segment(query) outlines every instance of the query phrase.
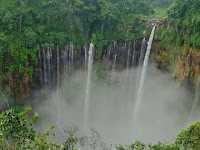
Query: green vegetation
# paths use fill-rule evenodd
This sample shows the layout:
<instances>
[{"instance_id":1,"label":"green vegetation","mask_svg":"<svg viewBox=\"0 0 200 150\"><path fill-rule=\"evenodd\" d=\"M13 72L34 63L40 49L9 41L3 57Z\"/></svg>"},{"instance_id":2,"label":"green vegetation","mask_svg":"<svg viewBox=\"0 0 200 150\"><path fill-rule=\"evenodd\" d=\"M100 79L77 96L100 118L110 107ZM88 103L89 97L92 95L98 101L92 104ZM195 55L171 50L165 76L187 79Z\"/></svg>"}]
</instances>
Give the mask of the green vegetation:
<instances>
[{"instance_id":1,"label":"green vegetation","mask_svg":"<svg viewBox=\"0 0 200 150\"><path fill-rule=\"evenodd\" d=\"M16 149L25 150L31 150L35 149L42 150L48 150L46 149L53 150L57 150L62 148L64 150L75 150L75 148L71 148L74 140L73 135L69 136L64 145L55 144L55 140L49 140L48 138L50 134L50 130L54 128L53 126L48 130L43 133L37 132L32 128L33 123L35 123L39 117L37 113L31 118L27 119L29 117L26 117L30 114L31 108L29 107L23 111L21 112L16 109L11 109L4 112L0 115L0 149L3 150L18 150ZM52 135L55 136L55 134Z\"/></svg>"},{"instance_id":2,"label":"green vegetation","mask_svg":"<svg viewBox=\"0 0 200 150\"><path fill-rule=\"evenodd\" d=\"M96 39L95 46L100 56L102 47L114 40L131 40L143 37L143 33L144 25L141 25L141 20L146 16L154 12L150 4L147 0L142 0L138 1L130 0L123 1L119 0L96 0L92 1L84 0L36 0L32 1L28 0L0 0L0 67L1 73L10 71L11 72L16 71L20 74L26 71L32 76L33 70L33 66L27 62L33 62L37 65L37 60L36 53L38 49L38 45L49 46L59 45L61 47L71 40L79 50L84 44L89 42L93 35L96 35Z\"/></svg>"},{"instance_id":3,"label":"green vegetation","mask_svg":"<svg viewBox=\"0 0 200 150\"><path fill-rule=\"evenodd\" d=\"M153 1L153 5L160 8L166 8L172 5L172 3L176 0L151 0Z\"/></svg>"},{"instance_id":4,"label":"green vegetation","mask_svg":"<svg viewBox=\"0 0 200 150\"><path fill-rule=\"evenodd\" d=\"M200 0L184 0L154 0L150 2L147 0L95 0L91 1L85 0L37 0L33 1L27 0L0 0L0 80L4 80L4 74L8 72L14 72L19 75L26 71L32 76L34 69L32 64L37 64L37 55L38 45L49 46L57 45L61 47L70 41L72 41L79 50L85 43L94 42L98 56L100 57L104 46L113 41L120 40L124 40L125 41L138 39L148 35L149 32L143 32L148 29L144 21L150 18L159 18L168 17L167 22L162 23L168 25L156 31L156 39L160 40L168 45L176 46L180 47L184 43L196 47L200 47L200 15L199 10L200 4Z\"/></svg>"},{"instance_id":5,"label":"green vegetation","mask_svg":"<svg viewBox=\"0 0 200 150\"><path fill-rule=\"evenodd\" d=\"M154 12L151 16L151 17L156 18L163 18L167 17L167 12L173 4L174 2L174 0L153 0L152 4L154 7Z\"/></svg>"},{"instance_id":6,"label":"green vegetation","mask_svg":"<svg viewBox=\"0 0 200 150\"><path fill-rule=\"evenodd\" d=\"M98 56L100 57L104 46L113 41L120 40L126 41L140 39L149 33L144 34L143 30L148 30L148 28L143 20L153 17L160 18L167 16L166 20L161 27L157 29L155 39L161 42L162 46L169 46L176 52L180 52L180 47L184 44L194 47L200 47L200 0L154 0L150 2L147 0L94 0L92 1L86 0L0 0L0 89L2 89L2 83L5 73L9 72L13 72L20 76L22 73L27 72L32 76L34 69L32 64L38 64L37 53L39 45L46 47L57 45L62 47L71 40L79 50L85 43L94 42ZM36 114L31 118L27 116L30 115L31 108L23 108L23 112L13 108L0 114L0 149L5 150L15 150L20 149L24 150L39 149L52 149L75 150L79 142L84 138L75 136L73 130L66 131L68 136L63 144L58 144L53 140L49 139L50 131L53 127L43 133L37 132L32 126L37 120L39 116ZM175 150L184 149L192 149L196 150L200 149L200 122L195 122L186 129L180 132L174 142L166 144L161 142L154 144L146 144L138 141L128 146L117 145L116 150L143 150L147 149L154 150L166 150L171 149ZM104 78L104 74L103 70L97 70L98 77Z\"/></svg>"},{"instance_id":7,"label":"green vegetation","mask_svg":"<svg viewBox=\"0 0 200 150\"><path fill-rule=\"evenodd\" d=\"M29 106L22 111L20 111L16 109L11 109L4 112L0 115L0 150L79 150L75 148L79 145L83 147L88 146L86 147L90 149L101 148L99 149L104 148L104 150L108 150L109 148L101 141L100 140L99 134L94 130L92 130L91 137L89 136L80 136L76 135L76 133L78 129L76 127L63 131L66 136L66 138L63 144L56 144L54 140L50 140L50 136L52 138L56 136L56 133L50 134L53 129L54 129L54 126L50 127L51 128L43 133L35 131L32 126L38 119L39 115L36 113L32 118L28 117L30 115L31 109Z\"/></svg>"},{"instance_id":8,"label":"green vegetation","mask_svg":"<svg viewBox=\"0 0 200 150\"><path fill-rule=\"evenodd\" d=\"M195 47L200 47L200 14L199 10L200 6L200 0L184 0L186 1L179 0L175 0L173 5L172 5L168 11L168 18L166 22L165 21L166 26L164 26L157 31L157 34L156 39L160 39L162 42L167 44L168 45L179 46L179 47L183 45L184 43L190 46Z\"/></svg>"},{"instance_id":9,"label":"green vegetation","mask_svg":"<svg viewBox=\"0 0 200 150\"><path fill-rule=\"evenodd\" d=\"M31 108L29 107L21 111L15 109L11 109L4 112L0 115L0 150L18 150L16 149L24 150L31 150L36 149L47 150L45 149L54 150L76 150L75 146L76 147L82 143L81 146L91 145L89 149L93 149L97 148L107 150L111 147L104 145L100 139L99 134L94 130L92 130L92 137L80 137L76 135L77 128L70 129L65 131L66 139L63 144L56 144L54 140L50 140L50 131L54 128L53 126L48 130L43 133L38 132L34 130L32 126L38 119L38 114L36 113L32 118L28 117L30 114ZM181 131L177 136L174 142L167 144L160 142L156 144L145 144L139 141L137 141L129 146L121 146L123 145L116 146L116 150L177 150L184 149L196 150L200 149L200 122L196 122L190 125L189 125L187 129ZM51 137L52 138L57 134L53 133Z\"/></svg>"},{"instance_id":10,"label":"green vegetation","mask_svg":"<svg viewBox=\"0 0 200 150\"><path fill-rule=\"evenodd\" d=\"M0 115L0 148L1 150L16 149L24 150L35 149L55 149L59 148L59 145L57 145L52 141L48 141L47 138L50 132L49 130L44 133L36 133L36 132L32 127L33 123L35 123L39 117L37 113L31 118L28 121L26 116L30 114L31 108L27 107L23 112L21 112L15 109L11 109L4 112Z\"/></svg>"},{"instance_id":11,"label":"green vegetation","mask_svg":"<svg viewBox=\"0 0 200 150\"><path fill-rule=\"evenodd\" d=\"M200 47L200 14L199 10L200 6L200 1L198 0L184 0L186 1L177 0L175 4L170 10L168 14L169 14L169 20L170 22L174 27L181 40L192 46L196 47Z\"/></svg>"},{"instance_id":12,"label":"green vegetation","mask_svg":"<svg viewBox=\"0 0 200 150\"><path fill-rule=\"evenodd\" d=\"M154 16L152 15L159 17L166 16L166 11L173 2L173 0L155 0L151 1L147 0L95 0L91 1L85 0L37 0L33 1L27 0L0 0L0 77L1 87L5 80L5 75L9 72L14 73L13 77L14 81L19 81L21 76L24 72L28 72L31 80L34 70L34 66L38 64L37 53L40 45L45 47L58 45L58 46L62 47L67 43L71 41L75 44L77 49L80 49L85 43L89 43L91 40L95 45L95 49L98 56L101 57L103 47L107 45L108 43L121 40L126 41L139 39L148 36L150 31L145 21ZM197 35L192 35L193 40Z\"/></svg>"}]
</instances>

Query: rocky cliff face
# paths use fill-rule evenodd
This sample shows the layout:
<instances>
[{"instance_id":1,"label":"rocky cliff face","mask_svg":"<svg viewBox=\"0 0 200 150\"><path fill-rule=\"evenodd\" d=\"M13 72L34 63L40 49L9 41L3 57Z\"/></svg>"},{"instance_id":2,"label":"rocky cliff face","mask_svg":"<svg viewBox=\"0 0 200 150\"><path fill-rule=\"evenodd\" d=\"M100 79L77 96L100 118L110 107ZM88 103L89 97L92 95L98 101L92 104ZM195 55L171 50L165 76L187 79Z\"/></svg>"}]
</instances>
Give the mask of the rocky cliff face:
<instances>
[{"instance_id":1,"label":"rocky cliff face","mask_svg":"<svg viewBox=\"0 0 200 150\"><path fill-rule=\"evenodd\" d=\"M87 44L78 51L73 43L68 43L62 48L56 46L54 47L47 47L39 46L38 54L38 65L33 64L34 68L33 79L31 80L28 73L26 72L21 75L20 78L17 78L16 73L8 74L4 85L6 90L15 98L19 100L17 103L26 103L28 99L35 97L33 93L38 93L34 91L40 91L44 90L45 92L40 92L40 94L58 87L62 85L62 78L66 78L73 75L74 69L80 69L87 70L87 64L88 56L89 44ZM140 57L141 55L141 51L142 43L146 49L147 44L147 40L139 40L137 41L131 41L127 42L119 41L111 43L103 49L100 59L95 52L95 60L107 65L111 65L115 62L115 69L120 70L124 69L128 67L136 67L139 63L140 59L145 59ZM45 94L39 98L45 99ZM142 53L146 53L144 50Z\"/></svg>"},{"instance_id":2,"label":"rocky cliff face","mask_svg":"<svg viewBox=\"0 0 200 150\"><path fill-rule=\"evenodd\" d=\"M15 73L9 73L7 74L3 85L5 89L10 95L14 100L15 98L15 103L20 104L24 104L26 103L31 91L31 85L32 85L29 73L28 72L24 72L23 74L18 75L17 76L18 72L13 72Z\"/></svg>"},{"instance_id":3,"label":"rocky cliff face","mask_svg":"<svg viewBox=\"0 0 200 150\"><path fill-rule=\"evenodd\" d=\"M38 93L34 91L42 91L51 90L56 88L62 85L61 81L63 78L67 78L73 75L74 69L78 69L87 70L87 62L88 56L89 44L87 44L78 51L73 43L68 43L62 48L56 46L54 47L47 47L39 46L38 55L38 65L34 64L34 69L33 78L31 81L29 74L26 72L19 77L16 76L17 73L8 73L4 84L5 90L12 94L10 95L19 101L16 103L26 103L28 99L33 99L33 93ZM154 64L161 70L170 74L176 81L178 85L187 87L190 90L195 93L195 90L200 81L200 49L190 47L185 45L178 51L174 51L169 48L165 47L163 48L158 41L154 41L152 49L151 59ZM131 41L127 42L119 41L111 43L103 49L103 50L99 60L97 56L97 53L95 53L95 60L100 62L104 64L112 66L113 63L115 63L115 69L121 70L128 67L135 67L139 64L139 60L141 55L142 39L137 41ZM147 41L145 41L145 48L147 45ZM45 99L45 95L40 98Z\"/></svg>"},{"instance_id":4,"label":"rocky cliff face","mask_svg":"<svg viewBox=\"0 0 200 150\"><path fill-rule=\"evenodd\" d=\"M54 89L62 85L62 79L72 76L75 69L87 70L87 62L88 56L89 44L87 44L78 51L73 43L68 43L62 48L56 46L54 47L47 47L39 46L38 54L38 65L34 64L34 69L33 78L31 81L29 74L26 72L19 77L16 76L17 73L8 73L4 85L5 89L17 100L17 103L25 103L33 98L33 93L37 93L37 91L41 91L40 93L45 93L44 95L39 98L44 99L47 91ZM156 66L158 68L163 71L171 74L171 75L176 81L179 86L185 86L195 94L196 89L200 81L200 48L193 48L189 46L185 45L178 51L174 51L166 47L162 47L158 41L154 41L152 49L151 60ZM110 69L112 68L112 64L115 63L115 69L121 70L128 67L136 67L139 63L141 55L142 39L137 41L131 41L127 42L119 41L111 43L103 49L103 50L99 60L96 52L95 55L95 60L103 64L110 65ZM144 45L147 46L147 41L145 41Z\"/></svg>"},{"instance_id":5,"label":"rocky cliff face","mask_svg":"<svg viewBox=\"0 0 200 150\"><path fill-rule=\"evenodd\" d=\"M186 86L187 87L194 92L195 92L196 85L199 84L200 79L200 50L199 48L195 48L185 45L177 52L176 52L165 47L166 48L161 47L158 42L154 42L152 58L152 60L158 68L162 70L162 71L166 71L170 73L173 78L175 78L176 81L178 85Z\"/></svg>"}]
</instances>

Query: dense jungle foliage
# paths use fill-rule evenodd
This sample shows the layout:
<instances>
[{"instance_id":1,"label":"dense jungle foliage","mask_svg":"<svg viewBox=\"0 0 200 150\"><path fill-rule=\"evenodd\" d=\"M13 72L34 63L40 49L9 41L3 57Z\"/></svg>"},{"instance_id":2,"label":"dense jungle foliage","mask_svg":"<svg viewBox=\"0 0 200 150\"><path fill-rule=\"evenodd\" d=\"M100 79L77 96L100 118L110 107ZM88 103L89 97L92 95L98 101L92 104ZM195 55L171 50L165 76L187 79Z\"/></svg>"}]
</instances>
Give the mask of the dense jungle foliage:
<instances>
[{"instance_id":1,"label":"dense jungle foliage","mask_svg":"<svg viewBox=\"0 0 200 150\"><path fill-rule=\"evenodd\" d=\"M19 73L26 71L31 75L33 74L33 68L31 62L37 63L37 55L36 55L39 45L48 46L60 45L61 47L71 40L79 50L85 44L91 41L95 44L97 53L101 55L102 48L110 42L117 40L133 40L141 38L148 35L148 33L144 32L147 28L143 20L148 20L149 17L155 15L158 9L166 7L167 8L173 4L174 0L155 0L151 1L145 0L127 0L123 1L119 0L97 0L93 1L83 0L38 0L34 1L26 0L0 0L0 73L17 71ZM169 14L170 21L181 29L177 29L177 35L172 35L168 37L168 30L161 32L162 34L161 39L169 38L170 42L175 40L172 38L182 37L181 35L182 31L185 31L179 23L183 22L183 26L193 18L193 25L189 24L191 28L194 24L196 28L189 31L187 41L198 47L198 39L194 40L198 33L193 34L198 28L198 15L193 13L198 7L198 1L194 1L188 5L189 1L184 2L176 0L174 6L170 9ZM186 13L190 14L196 17L189 17ZM179 3L181 3L181 7L177 9L176 7L179 7ZM187 11L183 10L185 6ZM182 10L184 14L180 14ZM178 15L179 19L175 19ZM186 20L184 16L187 16Z\"/></svg>"},{"instance_id":2,"label":"dense jungle foliage","mask_svg":"<svg viewBox=\"0 0 200 150\"><path fill-rule=\"evenodd\" d=\"M156 39L166 45L179 46L186 44L193 47L200 47L200 0L155 0L151 1L147 0L0 0L0 82L4 77L5 73L10 72L16 72L16 75L27 71L31 76L34 70L31 63L37 64L37 53L39 45L48 46L52 46L57 45L61 47L71 40L79 50L85 43L92 41L95 45L97 53L101 55L102 48L110 42L118 40L123 40L125 41L139 39L149 34L143 31L148 30L146 21L155 16L157 12L159 13L161 9L166 8L164 13L161 16L165 18L164 23L156 30ZM0 114L0 149L4 150L13 149L57 149L74 150L77 145L83 138L76 137L72 131L67 131L68 136L63 144L56 144L55 140L50 140L55 134L50 137L50 129L43 133L35 131L32 126L37 120L39 116L36 113L33 118L27 117L32 109L28 108L21 112L16 109L11 109ZM168 149L178 150L181 149L200 149L200 122L195 122L186 129L180 132L174 142L167 144L159 142L155 145L151 144L145 144L139 141L134 143L129 146L116 146L116 150L132 150L136 149L141 150L149 149L153 150ZM94 139L92 136L90 139Z\"/></svg>"},{"instance_id":3,"label":"dense jungle foliage","mask_svg":"<svg viewBox=\"0 0 200 150\"><path fill-rule=\"evenodd\" d=\"M36 55L39 45L48 46L60 45L61 47L71 40L79 50L85 44L91 41L95 44L97 53L101 55L102 48L110 42L117 40L134 40L148 35L149 34L144 32L147 28L144 20L148 20L149 17L157 16L156 13L164 13L159 10L169 10L166 16L167 18L164 27L157 30L156 39L161 41L166 44L180 46L184 43L196 47L200 47L200 16L199 12L200 6L200 0L190 0L155 0L151 1L145 0L96 0L92 1L86 0L37 0L33 1L27 0L0 0L0 68L1 78L3 78L3 73L16 71L19 73L26 71L31 75L33 74L33 68L31 62L37 64L37 55Z\"/></svg>"},{"instance_id":4,"label":"dense jungle foliage","mask_svg":"<svg viewBox=\"0 0 200 150\"><path fill-rule=\"evenodd\" d=\"M168 11L168 17L165 23L161 28L157 30L157 34L156 39L160 39L165 45L181 46L184 44L186 44L193 47L200 47L200 0L183 0L185 1L179 0L175 0L173 4Z\"/></svg>"},{"instance_id":5,"label":"dense jungle foliage","mask_svg":"<svg viewBox=\"0 0 200 150\"><path fill-rule=\"evenodd\" d=\"M92 0L94 1L86 0L33 0L35 1L27 0L0 0L0 60L1 72L10 71L10 72L18 70L19 73L27 71L32 75L33 69L27 60L32 59L37 65L37 60L36 53L38 49L38 45L49 46L57 45L62 46L71 40L79 50L85 43L88 43L92 38L97 50L101 50L103 46L112 41L117 40L132 40L143 36L144 25L141 25L141 20L146 16L154 12L151 3L146 0L128 0L124 1L118 0Z\"/></svg>"},{"instance_id":6,"label":"dense jungle foliage","mask_svg":"<svg viewBox=\"0 0 200 150\"><path fill-rule=\"evenodd\" d=\"M0 116L0 150L31 150L35 149L42 150L77 150L76 147L83 147L87 149L111 150L111 146L107 145L101 141L101 139L99 135L96 131L92 131L91 136L77 136L76 132L78 128L69 129L64 131L66 139L63 144L56 144L55 140L50 139L55 139L56 133L50 133L54 128L53 126L48 130L43 133L37 131L32 128L33 124L38 120L39 116L37 112L32 118L27 116L30 116L31 108L27 107L22 111L15 109L11 109L3 112ZM177 136L174 142L167 144L159 142L156 144L145 144L139 141L137 141L129 146L125 146L120 145L115 147L118 150L181 150L179 149L188 150L196 150L200 149L200 122L196 122L190 125L189 125L187 129L181 131Z\"/></svg>"}]
</instances>

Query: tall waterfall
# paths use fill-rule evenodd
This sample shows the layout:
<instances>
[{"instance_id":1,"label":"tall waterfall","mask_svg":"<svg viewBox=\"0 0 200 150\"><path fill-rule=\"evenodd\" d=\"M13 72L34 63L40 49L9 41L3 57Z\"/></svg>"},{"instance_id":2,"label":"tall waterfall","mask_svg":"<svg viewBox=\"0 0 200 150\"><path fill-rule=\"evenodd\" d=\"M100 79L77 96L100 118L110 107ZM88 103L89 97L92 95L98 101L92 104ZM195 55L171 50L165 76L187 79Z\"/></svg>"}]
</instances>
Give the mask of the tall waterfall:
<instances>
[{"instance_id":1,"label":"tall waterfall","mask_svg":"<svg viewBox=\"0 0 200 150\"><path fill-rule=\"evenodd\" d=\"M44 82L46 85L47 81L47 71L46 58L45 57L46 55L44 47L43 48L43 53L44 59L43 63L44 67Z\"/></svg>"},{"instance_id":2,"label":"tall waterfall","mask_svg":"<svg viewBox=\"0 0 200 150\"><path fill-rule=\"evenodd\" d=\"M150 52L154 36L156 26L154 26L151 33L148 43L148 45L145 57L143 66L140 80L138 89L137 94L136 100L134 108L134 115L133 113L134 119L133 117L134 121L134 125L136 123L138 115L139 108L142 100L143 92L144 83L146 75L148 63L149 58L150 54Z\"/></svg>"},{"instance_id":3,"label":"tall waterfall","mask_svg":"<svg viewBox=\"0 0 200 150\"><path fill-rule=\"evenodd\" d=\"M56 56L57 66L57 86L56 99L56 103L58 115L58 119L57 123L59 124L59 122L61 118L61 114L59 106L59 102L60 98L59 94L60 80L59 73L60 75L60 66L59 59L60 61L59 57L60 58L59 52L59 48L58 45L56 50L57 58Z\"/></svg>"},{"instance_id":4,"label":"tall waterfall","mask_svg":"<svg viewBox=\"0 0 200 150\"><path fill-rule=\"evenodd\" d=\"M87 44L86 46L85 44L84 49L85 53L84 51L85 57L85 70L87 70L87 63L88 57Z\"/></svg>"},{"instance_id":5,"label":"tall waterfall","mask_svg":"<svg viewBox=\"0 0 200 150\"><path fill-rule=\"evenodd\" d=\"M140 51L140 55L138 67L137 72L137 78L136 83L137 81L136 85L136 89L138 89L139 83L139 78L141 75L141 70L140 70L144 62L145 55L146 51L146 40L147 39L143 38L142 45Z\"/></svg>"},{"instance_id":6,"label":"tall waterfall","mask_svg":"<svg viewBox=\"0 0 200 150\"><path fill-rule=\"evenodd\" d=\"M60 73L60 62L59 64L60 59L58 58L60 58L59 51L59 47L57 45L57 58L56 56L57 64L57 88L59 88L60 79L59 75Z\"/></svg>"},{"instance_id":7,"label":"tall waterfall","mask_svg":"<svg viewBox=\"0 0 200 150\"><path fill-rule=\"evenodd\" d=\"M136 52L137 54L136 49L136 41L134 41L133 49L132 60L132 66L133 68L136 63Z\"/></svg>"},{"instance_id":8,"label":"tall waterfall","mask_svg":"<svg viewBox=\"0 0 200 150\"><path fill-rule=\"evenodd\" d=\"M42 56L40 47L38 45L39 53L39 59L40 73L40 85L42 88L43 84L42 82L43 80L42 67L43 63L42 65Z\"/></svg>"},{"instance_id":9,"label":"tall waterfall","mask_svg":"<svg viewBox=\"0 0 200 150\"><path fill-rule=\"evenodd\" d=\"M144 61L146 50L146 40L147 39L143 38L142 45L140 53L139 64L139 66L142 66Z\"/></svg>"},{"instance_id":10,"label":"tall waterfall","mask_svg":"<svg viewBox=\"0 0 200 150\"><path fill-rule=\"evenodd\" d=\"M51 79L50 81L51 77L51 60L50 49L48 46L47 51L47 67L48 65L47 72L47 79L48 85L50 88L50 83Z\"/></svg>"},{"instance_id":11,"label":"tall waterfall","mask_svg":"<svg viewBox=\"0 0 200 150\"><path fill-rule=\"evenodd\" d=\"M127 80L128 76L129 66L130 58L129 60L130 56L130 51L129 44L128 46L125 42L125 49L128 49L127 54L126 68L126 72L125 77L123 91L124 89L124 93L126 90Z\"/></svg>"},{"instance_id":12,"label":"tall waterfall","mask_svg":"<svg viewBox=\"0 0 200 150\"><path fill-rule=\"evenodd\" d=\"M94 47L93 43L91 43L89 49L88 63L88 67L87 80L86 87L85 102L85 114L84 118L85 117L84 121L85 125L85 129L87 127L88 117L89 117L89 113L90 105L89 107L90 99L90 94L91 78L93 63L93 55Z\"/></svg>"}]
</instances>

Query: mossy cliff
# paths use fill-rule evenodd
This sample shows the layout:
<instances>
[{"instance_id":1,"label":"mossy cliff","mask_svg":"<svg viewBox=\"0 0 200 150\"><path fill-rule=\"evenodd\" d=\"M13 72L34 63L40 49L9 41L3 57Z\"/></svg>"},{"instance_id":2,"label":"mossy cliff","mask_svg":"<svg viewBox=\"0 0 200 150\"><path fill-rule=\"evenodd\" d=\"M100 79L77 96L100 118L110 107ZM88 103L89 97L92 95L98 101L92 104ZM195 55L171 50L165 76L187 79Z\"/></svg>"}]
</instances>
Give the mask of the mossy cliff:
<instances>
[{"instance_id":1,"label":"mossy cliff","mask_svg":"<svg viewBox=\"0 0 200 150\"><path fill-rule=\"evenodd\" d=\"M174 78L177 83L177 85L181 86L182 85L190 88L193 92L196 86L199 82L200 70L200 48L191 46L187 45L189 44L184 43L180 46L170 45L169 43L161 41L162 40L155 39L152 49L151 60L155 65L158 68L164 72L166 72L170 74L170 76Z\"/></svg>"}]
</instances>

